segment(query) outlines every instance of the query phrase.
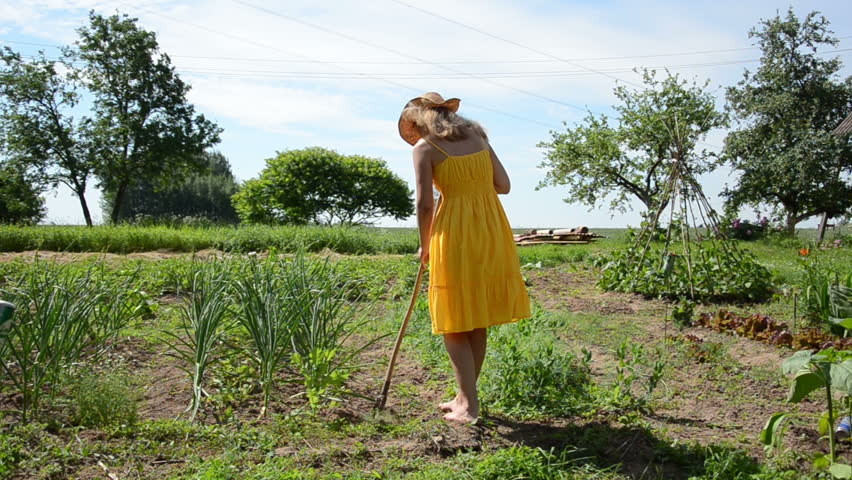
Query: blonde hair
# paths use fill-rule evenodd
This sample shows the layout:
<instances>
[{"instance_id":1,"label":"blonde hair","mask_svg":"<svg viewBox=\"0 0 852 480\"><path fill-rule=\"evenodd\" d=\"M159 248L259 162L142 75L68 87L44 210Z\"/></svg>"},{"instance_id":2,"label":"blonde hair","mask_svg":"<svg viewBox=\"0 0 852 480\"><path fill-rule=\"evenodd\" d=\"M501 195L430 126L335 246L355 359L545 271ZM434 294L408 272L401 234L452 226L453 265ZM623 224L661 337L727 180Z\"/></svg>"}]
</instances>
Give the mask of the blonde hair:
<instances>
[{"instance_id":1,"label":"blonde hair","mask_svg":"<svg viewBox=\"0 0 852 480\"><path fill-rule=\"evenodd\" d=\"M410 121L429 136L449 141L466 139L471 132L479 135L487 141L487 135L483 127L478 123L455 113L444 107L424 107L410 101L404 109L402 115L403 119Z\"/></svg>"}]
</instances>

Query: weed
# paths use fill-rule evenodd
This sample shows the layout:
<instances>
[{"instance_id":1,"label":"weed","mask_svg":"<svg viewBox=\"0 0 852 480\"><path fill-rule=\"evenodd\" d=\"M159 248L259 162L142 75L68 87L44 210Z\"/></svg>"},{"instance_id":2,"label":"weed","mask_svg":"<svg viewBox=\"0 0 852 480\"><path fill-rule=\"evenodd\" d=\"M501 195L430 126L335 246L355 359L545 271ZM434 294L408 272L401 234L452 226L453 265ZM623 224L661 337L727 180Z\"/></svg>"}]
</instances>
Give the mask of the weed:
<instances>
[{"instance_id":1,"label":"weed","mask_svg":"<svg viewBox=\"0 0 852 480\"><path fill-rule=\"evenodd\" d=\"M529 321L522 321L516 324L489 330L489 343L492 347L484 369L481 390L482 403L489 409L521 417L552 416L567 416L583 410L589 401L587 386L591 383L589 369L572 354L560 350L553 340L553 336L543 331L539 324Z\"/></svg>"},{"instance_id":2,"label":"weed","mask_svg":"<svg viewBox=\"0 0 852 480\"><path fill-rule=\"evenodd\" d=\"M575 452L568 450L557 453L553 450L547 451L540 448L521 446L501 450L487 456L475 465L470 474L472 478L483 480L519 479L542 480L571 479L575 477L570 468L573 462L571 456Z\"/></svg>"},{"instance_id":3,"label":"weed","mask_svg":"<svg viewBox=\"0 0 852 480\"><path fill-rule=\"evenodd\" d=\"M655 355L656 359L652 363L646 354L644 345L632 343L625 340L615 349L616 362L614 382L607 387L597 386L594 390L596 399L606 409L611 410L615 413L646 410L652 395L662 378L666 365L663 359L661 351L657 350ZM644 388L644 392L639 397L634 391L638 389L633 385L642 378L647 378Z\"/></svg>"},{"instance_id":4,"label":"weed","mask_svg":"<svg viewBox=\"0 0 852 480\"><path fill-rule=\"evenodd\" d=\"M696 303L683 297L673 309L671 315L674 324L681 327L689 327L692 323L692 319Z\"/></svg>"},{"instance_id":5,"label":"weed","mask_svg":"<svg viewBox=\"0 0 852 480\"><path fill-rule=\"evenodd\" d=\"M138 419L137 395L129 382L128 376L122 372L101 372L87 371L75 380L71 388L71 395L74 411L73 420L75 424L91 428L100 428L114 426L132 427Z\"/></svg>"}]
</instances>

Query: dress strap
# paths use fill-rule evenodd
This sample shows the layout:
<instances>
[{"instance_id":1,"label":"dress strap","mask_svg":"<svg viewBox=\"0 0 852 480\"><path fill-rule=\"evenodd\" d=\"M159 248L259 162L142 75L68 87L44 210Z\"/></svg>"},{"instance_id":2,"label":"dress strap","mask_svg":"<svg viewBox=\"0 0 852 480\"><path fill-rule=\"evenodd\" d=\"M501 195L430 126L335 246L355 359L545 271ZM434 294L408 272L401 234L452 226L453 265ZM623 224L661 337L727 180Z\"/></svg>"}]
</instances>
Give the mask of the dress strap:
<instances>
[{"instance_id":1,"label":"dress strap","mask_svg":"<svg viewBox=\"0 0 852 480\"><path fill-rule=\"evenodd\" d=\"M438 146L436 144L425 137L422 137L424 140L440 152L444 154L445 156L449 157L452 156Z\"/></svg>"}]
</instances>

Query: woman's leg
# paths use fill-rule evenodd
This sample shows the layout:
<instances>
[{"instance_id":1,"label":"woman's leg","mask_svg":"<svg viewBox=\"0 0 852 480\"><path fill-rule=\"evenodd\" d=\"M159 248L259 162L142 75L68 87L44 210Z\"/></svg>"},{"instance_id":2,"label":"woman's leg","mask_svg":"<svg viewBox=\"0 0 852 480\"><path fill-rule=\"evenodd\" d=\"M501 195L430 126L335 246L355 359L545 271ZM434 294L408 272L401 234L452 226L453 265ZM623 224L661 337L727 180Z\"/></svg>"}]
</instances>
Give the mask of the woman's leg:
<instances>
[{"instance_id":1,"label":"woman's leg","mask_svg":"<svg viewBox=\"0 0 852 480\"><path fill-rule=\"evenodd\" d=\"M479 407L476 389L476 366L474 354L470 341L469 332L444 334L444 340L454 371L459 390L451 411L444 416L445 419L462 422L472 422L479 414Z\"/></svg>"},{"instance_id":2,"label":"woman's leg","mask_svg":"<svg viewBox=\"0 0 852 480\"><path fill-rule=\"evenodd\" d=\"M472 351L475 370L475 377L478 382L485 356L487 343L486 328L481 328L466 332L468 336ZM449 412L455 409L459 397L459 393L450 401L442 403L438 407L444 412Z\"/></svg>"},{"instance_id":3,"label":"woman's leg","mask_svg":"<svg viewBox=\"0 0 852 480\"><path fill-rule=\"evenodd\" d=\"M474 358L476 377L478 381L485 358L487 343L487 336L485 327L470 331L469 336Z\"/></svg>"}]
</instances>

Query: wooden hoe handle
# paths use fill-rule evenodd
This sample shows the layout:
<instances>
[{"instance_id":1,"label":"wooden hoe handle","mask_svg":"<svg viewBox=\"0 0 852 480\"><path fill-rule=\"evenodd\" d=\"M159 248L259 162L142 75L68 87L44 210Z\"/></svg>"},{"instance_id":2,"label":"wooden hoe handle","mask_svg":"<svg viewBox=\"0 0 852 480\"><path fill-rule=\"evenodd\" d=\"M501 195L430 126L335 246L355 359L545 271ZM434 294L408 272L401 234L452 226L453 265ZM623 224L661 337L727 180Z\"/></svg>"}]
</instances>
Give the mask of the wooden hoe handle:
<instances>
[{"instance_id":1,"label":"wooden hoe handle","mask_svg":"<svg viewBox=\"0 0 852 480\"><path fill-rule=\"evenodd\" d=\"M388 394L395 364L408 323L413 312L425 269L425 264L421 262L419 270L416 279L409 306L400 328L391 356L389 362L384 382L379 396L376 401L375 406L376 409L384 409Z\"/></svg>"}]
</instances>

